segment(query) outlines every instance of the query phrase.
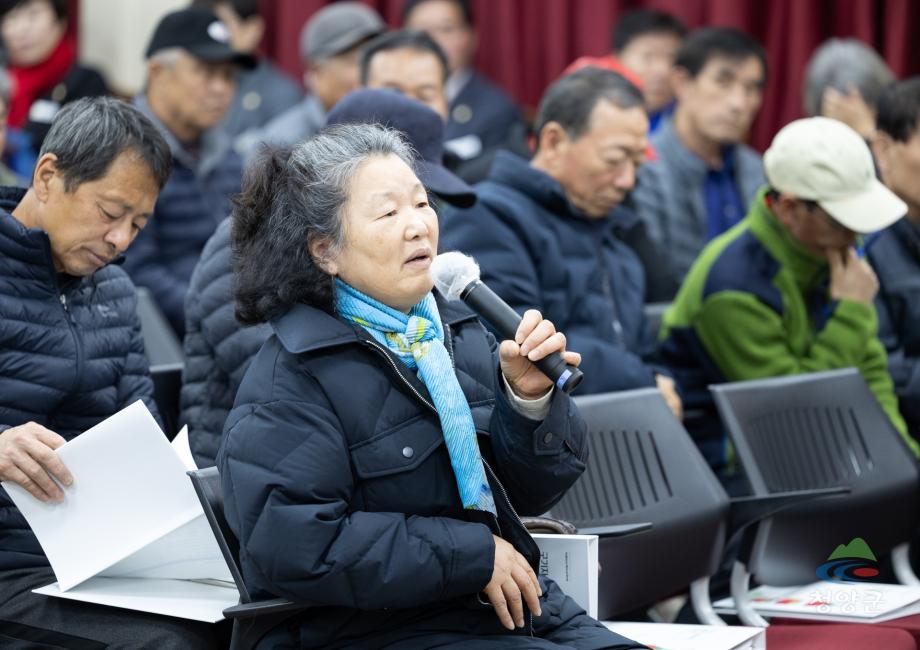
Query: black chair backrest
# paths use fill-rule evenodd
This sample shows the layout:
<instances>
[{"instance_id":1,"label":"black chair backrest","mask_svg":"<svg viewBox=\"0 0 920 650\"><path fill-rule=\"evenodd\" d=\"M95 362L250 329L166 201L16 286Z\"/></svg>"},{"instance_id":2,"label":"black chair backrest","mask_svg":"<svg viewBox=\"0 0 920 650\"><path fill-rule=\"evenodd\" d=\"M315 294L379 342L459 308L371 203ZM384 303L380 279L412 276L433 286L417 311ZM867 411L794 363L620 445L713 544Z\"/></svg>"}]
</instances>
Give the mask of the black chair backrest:
<instances>
[{"instance_id":1,"label":"black chair backrest","mask_svg":"<svg viewBox=\"0 0 920 650\"><path fill-rule=\"evenodd\" d=\"M184 355L182 345L172 328L147 289L140 286L137 290L137 313L140 321L145 350L154 384L154 398L164 422L168 437L173 437L177 431L180 406L181 377L184 367Z\"/></svg>"},{"instance_id":2,"label":"black chair backrest","mask_svg":"<svg viewBox=\"0 0 920 650\"><path fill-rule=\"evenodd\" d=\"M252 602L250 595L244 584L239 564L239 542L230 528L224 515L222 487L218 469L214 467L209 467L204 469L187 471L200 501L205 514L240 594L240 600L243 604Z\"/></svg>"},{"instance_id":3,"label":"black chair backrest","mask_svg":"<svg viewBox=\"0 0 920 650\"><path fill-rule=\"evenodd\" d=\"M910 539L917 523L918 489L920 478L915 459L856 369L840 370L711 386L717 407L728 430L746 476L755 495L820 488L849 487L850 494L819 500L789 509L760 524L749 563L750 572L762 583L778 585L801 584L815 580L815 571L840 544L848 544L853 538L863 537L877 556Z\"/></svg>"},{"instance_id":4,"label":"black chair backrest","mask_svg":"<svg viewBox=\"0 0 920 650\"><path fill-rule=\"evenodd\" d=\"M586 471L550 513L575 524L582 533L604 525L650 522L653 529L640 535L600 541L599 617L606 618L630 611L685 589L688 584L716 572L724 542L730 500L685 430L672 414L660 393L653 388L575 398L579 409L588 424L591 449Z\"/></svg>"}]
</instances>

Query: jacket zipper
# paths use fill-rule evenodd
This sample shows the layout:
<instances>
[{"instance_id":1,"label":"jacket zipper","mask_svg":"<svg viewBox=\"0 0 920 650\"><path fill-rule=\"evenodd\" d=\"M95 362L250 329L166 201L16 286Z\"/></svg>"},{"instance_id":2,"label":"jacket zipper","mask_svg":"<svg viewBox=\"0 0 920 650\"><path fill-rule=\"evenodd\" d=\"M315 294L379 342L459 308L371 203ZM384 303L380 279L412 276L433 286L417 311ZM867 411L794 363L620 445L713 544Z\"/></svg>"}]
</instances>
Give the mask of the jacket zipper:
<instances>
[{"instance_id":1,"label":"jacket zipper","mask_svg":"<svg viewBox=\"0 0 920 650\"><path fill-rule=\"evenodd\" d=\"M66 294L62 291L59 295L59 299L63 309L69 329L74 339L76 356L75 365L75 374L71 390L71 392L76 392L82 373L83 359L84 353L82 340L77 331L73 316L68 306Z\"/></svg>"},{"instance_id":2,"label":"jacket zipper","mask_svg":"<svg viewBox=\"0 0 920 650\"><path fill-rule=\"evenodd\" d=\"M603 244L600 240L597 245L603 291L613 313L612 325L618 344L624 345L622 324L619 318L619 312L613 292L611 279L607 270Z\"/></svg>"},{"instance_id":3,"label":"jacket zipper","mask_svg":"<svg viewBox=\"0 0 920 650\"><path fill-rule=\"evenodd\" d=\"M437 415L437 410L432 403L423 397L402 374L395 362L387 351L375 341L371 340L363 339L364 342L378 351L381 355L385 357L394 371L417 398ZM483 466L495 482L498 489L522 530L529 535L529 534L520 517L513 506L502 484L486 460L482 458ZM529 612L529 630L530 636L533 636L533 614ZM497 514L495 517L499 532L501 535L501 529Z\"/></svg>"}]
</instances>

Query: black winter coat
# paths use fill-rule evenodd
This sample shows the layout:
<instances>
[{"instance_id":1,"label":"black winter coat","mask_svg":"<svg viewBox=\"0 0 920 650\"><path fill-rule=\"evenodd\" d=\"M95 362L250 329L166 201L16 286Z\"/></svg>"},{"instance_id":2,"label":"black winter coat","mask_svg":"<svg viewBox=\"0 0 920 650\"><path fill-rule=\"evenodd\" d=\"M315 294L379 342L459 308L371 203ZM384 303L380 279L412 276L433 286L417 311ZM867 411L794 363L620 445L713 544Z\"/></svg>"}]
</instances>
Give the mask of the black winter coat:
<instances>
[{"instance_id":1,"label":"black winter coat","mask_svg":"<svg viewBox=\"0 0 920 650\"><path fill-rule=\"evenodd\" d=\"M869 257L879 279L880 289L876 301L879 320L879 337L888 350L888 368L895 386L900 408L911 433L915 436L920 436L920 227L904 217L888 228L872 246L869 250Z\"/></svg>"},{"instance_id":2,"label":"black winter coat","mask_svg":"<svg viewBox=\"0 0 920 650\"><path fill-rule=\"evenodd\" d=\"M225 421L233 405L237 390L252 359L272 333L268 324L244 328L235 320L234 312L232 255L230 238L231 218L226 218L205 246L200 259L192 275L185 304L186 331L184 341L185 362L181 394L181 422L188 425L189 442L198 467L214 466Z\"/></svg>"},{"instance_id":3,"label":"black winter coat","mask_svg":"<svg viewBox=\"0 0 920 650\"><path fill-rule=\"evenodd\" d=\"M448 209L442 221L440 250L458 250L473 256L480 266L483 281L519 313L535 307L567 336L567 348L582 354L584 379L578 389L579 395L654 386L657 369L647 363L656 351L655 339L644 317L645 276L636 254L616 237L615 229L637 218L626 210L618 209L607 219L589 219L578 212L568 200L560 184L544 172L531 167L526 160L507 152L498 153L487 180L476 185L477 203L469 209Z\"/></svg>"},{"instance_id":4,"label":"black winter coat","mask_svg":"<svg viewBox=\"0 0 920 650\"><path fill-rule=\"evenodd\" d=\"M136 311L136 289L127 275L117 266L109 265L82 279L54 272L48 235L38 229L28 229L10 214L26 192L18 188L0 188L0 431L34 420L68 440L141 398L154 415L159 418L152 396L153 390ZM0 487L0 570L47 565L47 559L22 516Z\"/></svg>"},{"instance_id":5,"label":"black winter coat","mask_svg":"<svg viewBox=\"0 0 920 650\"><path fill-rule=\"evenodd\" d=\"M587 452L585 426L570 398L558 392L543 423L527 419L512 408L498 385L497 344L471 313L439 300L439 308L458 379L470 405L487 474L496 497L498 516L463 509L436 413L424 384L400 360L360 329L311 307L298 305L272 324L274 333L251 363L227 422L218 461L222 478L227 519L240 540L242 570L248 587L259 597L280 596L315 605L277 634L293 637L305 648L377 647L377 638L405 635L406 642L421 632L452 628L503 633L492 608L481 605L475 595L490 581L494 560L493 532L504 536L535 566L540 553L515 514L540 514L549 509L582 473ZM555 589L557 601L543 607L544 618L573 602ZM583 647L618 647L613 643Z\"/></svg>"}]
</instances>

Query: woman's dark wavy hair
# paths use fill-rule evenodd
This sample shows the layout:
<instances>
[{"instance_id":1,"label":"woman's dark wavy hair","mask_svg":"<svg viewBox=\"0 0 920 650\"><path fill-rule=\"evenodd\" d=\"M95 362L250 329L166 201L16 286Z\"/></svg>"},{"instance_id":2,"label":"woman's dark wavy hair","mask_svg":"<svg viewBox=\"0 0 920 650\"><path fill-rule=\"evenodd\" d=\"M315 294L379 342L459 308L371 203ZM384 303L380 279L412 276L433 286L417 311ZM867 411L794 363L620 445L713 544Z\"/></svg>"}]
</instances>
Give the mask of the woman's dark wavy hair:
<instances>
[{"instance_id":1,"label":"woman's dark wavy hair","mask_svg":"<svg viewBox=\"0 0 920 650\"><path fill-rule=\"evenodd\" d=\"M241 194L235 198L231 235L236 281L236 317L244 326L266 322L285 314L294 304L301 303L334 313L334 278L319 266L309 251L310 241L326 239L334 255L345 243L344 209L352 189L351 182L360 165L370 157L396 155L412 166L414 159L412 149L398 131L370 124L343 124L330 127L311 139L292 148L263 148L258 157L248 169Z\"/></svg>"}]
</instances>

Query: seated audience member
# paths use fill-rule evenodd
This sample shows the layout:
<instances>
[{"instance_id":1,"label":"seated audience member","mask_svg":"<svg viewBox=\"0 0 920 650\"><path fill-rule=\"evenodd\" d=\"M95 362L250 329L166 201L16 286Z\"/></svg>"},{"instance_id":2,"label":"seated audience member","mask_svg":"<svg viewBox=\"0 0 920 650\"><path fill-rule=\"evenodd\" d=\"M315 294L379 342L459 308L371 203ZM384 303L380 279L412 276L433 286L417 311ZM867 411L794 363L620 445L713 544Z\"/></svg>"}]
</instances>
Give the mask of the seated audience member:
<instances>
[{"instance_id":1,"label":"seated audience member","mask_svg":"<svg viewBox=\"0 0 920 650\"><path fill-rule=\"evenodd\" d=\"M247 159L255 154L260 145L265 144L280 146L291 145L304 141L320 130L326 124L326 114L343 97L357 88L359 83L358 62L358 50L362 44L386 30L386 26L381 17L371 8L360 2L337 2L320 9L304 25L300 35L300 50L305 69L304 80L309 92L300 102L271 120L262 128L250 130L239 136L234 145L236 150Z\"/></svg>"},{"instance_id":2,"label":"seated audience member","mask_svg":"<svg viewBox=\"0 0 920 650\"><path fill-rule=\"evenodd\" d=\"M920 447L908 437L888 370L885 350L877 336L877 317L873 302L879 286L875 274L854 248L858 233L869 233L885 227L904 215L905 204L876 180L870 150L856 132L838 121L820 116L791 122L776 135L764 158L768 185L757 195L746 218L736 227L710 243L693 266L670 310L664 315L662 358L674 371L684 397L691 402L712 383L754 379L853 367L857 368L899 432L917 454ZM709 453L709 462L718 467L725 460Z\"/></svg>"},{"instance_id":3,"label":"seated audience member","mask_svg":"<svg viewBox=\"0 0 920 650\"><path fill-rule=\"evenodd\" d=\"M438 220L412 167L410 148L397 132L372 125L337 125L292 150L270 151L255 163L234 215L233 246L238 257L237 316L244 324L269 323L273 332L248 369L227 422L219 459L228 523L241 540L243 579L257 598L278 595L313 604L267 633L264 647L432 648L520 647L521 634L539 638L542 648L640 648L589 617L551 581L534 575L540 552L514 512L539 514L549 509L582 473L587 452L585 426L572 401L530 363L555 350L577 366L580 355L566 350L565 337L535 309L528 312L514 339L497 343L470 312L433 292L429 268L438 246Z\"/></svg>"},{"instance_id":4,"label":"seated audience member","mask_svg":"<svg viewBox=\"0 0 920 650\"><path fill-rule=\"evenodd\" d=\"M523 130L520 111L507 94L473 69L473 61L478 43L470 0L409 0L403 7L403 25L408 28L426 32L437 42L447 56L450 72L445 87L449 113L445 135L445 148L465 163L457 168L459 173L481 167L473 162L484 155L490 158L495 154L490 151L507 145L512 133L519 133Z\"/></svg>"},{"instance_id":5,"label":"seated audience member","mask_svg":"<svg viewBox=\"0 0 920 650\"><path fill-rule=\"evenodd\" d=\"M469 210L449 210L443 222L445 251L455 249L471 254L480 265L483 280L518 312L535 307L567 334L570 346L584 354L582 393L596 393L659 385L676 414L680 415L680 402L671 379L658 373L647 361L654 350L654 336L643 317L644 273L634 253L613 234L618 223L636 218L618 206L633 185L646 151L648 123L641 92L620 74L589 66L561 78L552 84L541 99L536 122L537 150L531 162L500 151L487 180L477 186L478 204Z\"/></svg>"},{"instance_id":6,"label":"seated audience member","mask_svg":"<svg viewBox=\"0 0 920 650\"><path fill-rule=\"evenodd\" d=\"M260 13L258 0L194 0L192 6L208 9L214 12L229 31L229 43L234 50L255 56L259 62L254 69L242 72L238 77L235 96L220 126L231 138L235 138L247 130L262 127L269 121L301 101L303 93L299 85L285 73L280 70L265 57L258 57L258 49L265 32L265 20Z\"/></svg>"},{"instance_id":7,"label":"seated audience member","mask_svg":"<svg viewBox=\"0 0 920 650\"><path fill-rule=\"evenodd\" d=\"M676 17L666 12L653 9L636 9L625 12L614 28L611 39L612 52L617 59L639 76L650 123L650 132L654 133L662 122L670 117L674 110L675 98L671 83L672 69L677 52L686 33L685 25Z\"/></svg>"},{"instance_id":8,"label":"seated audience member","mask_svg":"<svg viewBox=\"0 0 920 650\"><path fill-rule=\"evenodd\" d=\"M114 261L150 219L158 193L168 178L171 161L168 147L154 126L131 105L109 98L73 101L59 111L45 139L29 190L0 187L0 394L0 480L17 484L42 501L61 501L80 476L72 476L54 451L69 440L139 399L157 414L136 311L135 287ZM56 581L35 535L4 490L0 487L0 646L18 648L142 647L136 641L143 638L146 648L208 648L213 644L208 625L32 594L32 590Z\"/></svg>"},{"instance_id":9,"label":"seated audience member","mask_svg":"<svg viewBox=\"0 0 920 650\"><path fill-rule=\"evenodd\" d=\"M430 36L424 32L405 29L382 34L362 47L359 56L361 85L368 88L392 88L427 105L444 119L448 119L448 104L446 96L446 84L449 74L448 60L444 52Z\"/></svg>"},{"instance_id":10,"label":"seated audience member","mask_svg":"<svg viewBox=\"0 0 920 650\"><path fill-rule=\"evenodd\" d=\"M858 39L833 39L826 41L816 49L807 65L803 92L805 113L810 116L824 116L840 120L855 130L866 140L870 140L875 132L875 113L877 101L883 89L896 79L879 53Z\"/></svg>"},{"instance_id":11,"label":"seated audience member","mask_svg":"<svg viewBox=\"0 0 920 650\"><path fill-rule=\"evenodd\" d=\"M7 132L7 117L11 99L12 87L12 82L10 76L4 68L0 68L0 153L4 150ZM0 160L0 186L5 186L28 187L29 182L25 177L21 176L8 167L8 166Z\"/></svg>"},{"instance_id":12,"label":"seated audience member","mask_svg":"<svg viewBox=\"0 0 920 650\"><path fill-rule=\"evenodd\" d=\"M39 150L53 118L62 105L80 98L109 94L103 77L95 70L78 64L76 41L68 30L70 1L64 0L1 0L0 5L0 36L6 56L6 64L13 81L14 92L8 107L8 122L18 147L10 159L15 171L24 176L30 176L35 162L35 152Z\"/></svg>"},{"instance_id":13,"label":"seated audience member","mask_svg":"<svg viewBox=\"0 0 920 650\"><path fill-rule=\"evenodd\" d=\"M164 17L156 28L146 53L148 81L145 92L135 97L134 102L161 130L173 154L173 169L169 180L160 195L150 227L141 232L126 258L125 268L138 286L146 286L179 336L184 330L184 301L189 279L203 247L218 225L231 212L230 198L241 189L242 161L231 149L228 136L215 127L223 117L233 98L236 73L240 67L252 67L256 61L249 55L237 52L229 46L226 28L211 11L193 8L174 12Z\"/></svg>"},{"instance_id":14,"label":"seated audience member","mask_svg":"<svg viewBox=\"0 0 920 650\"><path fill-rule=\"evenodd\" d=\"M678 102L671 120L665 122L651 140L658 159L642 167L631 202L648 228L648 234L662 252L661 264L670 274L672 295L707 241L725 231L743 218L750 202L765 181L760 156L742 143L760 106L767 70L766 56L761 46L746 34L727 28L705 28L694 32L685 39L678 53L673 74L674 89Z\"/></svg>"},{"instance_id":15,"label":"seated audience member","mask_svg":"<svg viewBox=\"0 0 920 650\"><path fill-rule=\"evenodd\" d=\"M877 104L877 129L873 146L882 181L907 204L906 218L899 220L878 236L869 235L864 245L879 280L880 290L876 302L879 318L879 337L888 350L888 366L899 400L901 411L913 436L920 436L920 187L917 182L920 177L920 77L914 77L891 87L882 93Z\"/></svg>"},{"instance_id":16,"label":"seated audience member","mask_svg":"<svg viewBox=\"0 0 920 650\"><path fill-rule=\"evenodd\" d=\"M180 420L189 426L189 441L199 468L214 464L224 424L243 376L251 360L271 333L269 325L241 328L233 313L233 274L230 243L231 219L227 218L219 227L207 244L192 276L186 301L185 365L181 398L182 414ZM444 121L426 106L393 90L383 89L361 89L346 96L329 114L329 123L377 123L400 130L421 157L415 162L416 173L430 194L429 201L441 200L452 205L468 208L475 200L473 189L441 166Z\"/></svg>"}]
</instances>

